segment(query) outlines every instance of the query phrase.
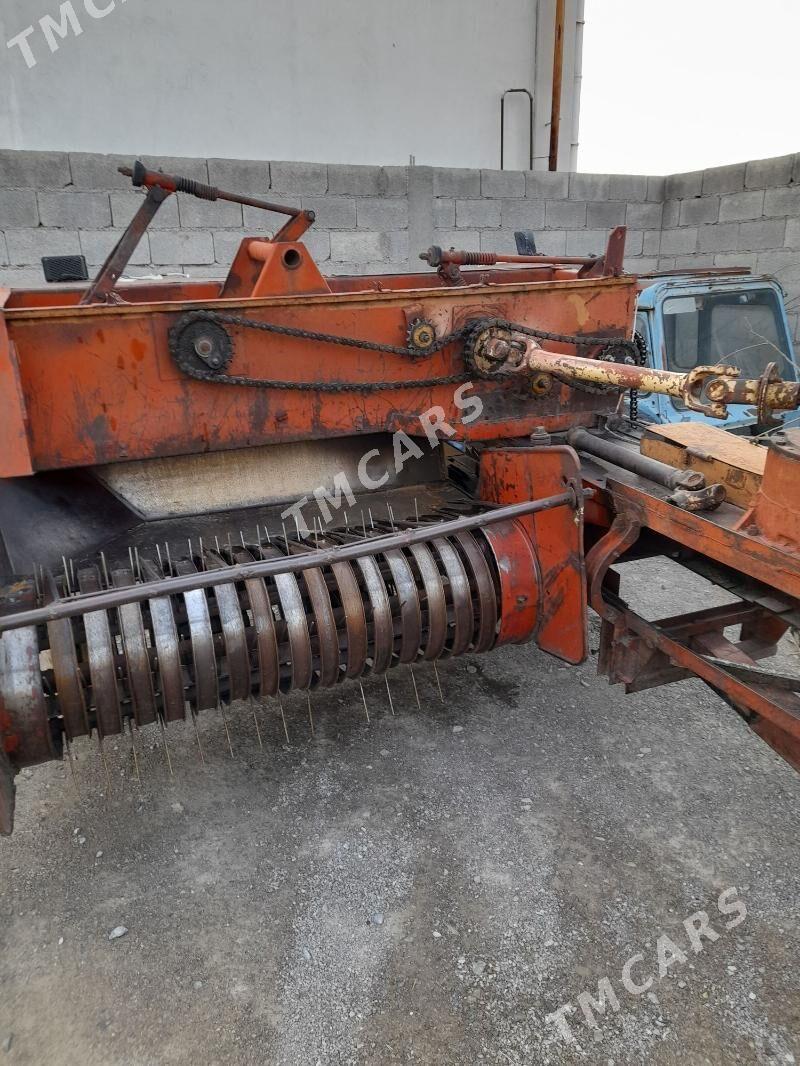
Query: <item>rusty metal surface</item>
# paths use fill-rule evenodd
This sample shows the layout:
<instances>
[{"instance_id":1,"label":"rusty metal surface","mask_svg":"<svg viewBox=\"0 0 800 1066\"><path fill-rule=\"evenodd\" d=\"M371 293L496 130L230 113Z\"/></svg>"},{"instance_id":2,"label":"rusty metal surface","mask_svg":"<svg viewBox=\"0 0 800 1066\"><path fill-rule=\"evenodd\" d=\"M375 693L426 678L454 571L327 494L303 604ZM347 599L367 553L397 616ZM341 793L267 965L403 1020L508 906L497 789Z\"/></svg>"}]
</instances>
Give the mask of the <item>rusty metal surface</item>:
<instances>
[{"instance_id":1,"label":"rusty metal surface","mask_svg":"<svg viewBox=\"0 0 800 1066\"><path fill-rule=\"evenodd\" d=\"M104 608L94 611L87 611L82 617L86 638L87 652L93 704L98 708L96 724L100 737L122 733L122 722L116 672L115 655L107 613ZM100 572L96 565L78 570L77 581L80 592L84 594L99 592L103 588Z\"/></svg>"},{"instance_id":2,"label":"rusty metal surface","mask_svg":"<svg viewBox=\"0 0 800 1066\"><path fill-rule=\"evenodd\" d=\"M158 665L158 673L162 715L167 722L178 721L185 719L185 694L180 655L180 644L172 606L169 597L153 597L148 600L149 613ZM151 560L144 558L141 563L143 579L148 582L158 581L164 577L161 571Z\"/></svg>"},{"instance_id":3,"label":"rusty metal surface","mask_svg":"<svg viewBox=\"0 0 800 1066\"><path fill-rule=\"evenodd\" d=\"M129 693L133 709L133 716L139 727L156 721L156 709L154 689L141 608L138 603L122 605L119 609L119 626L126 663ZM114 586L120 588L130 587L136 582L132 570L112 570L111 579Z\"/></svg>"}]
</instances>

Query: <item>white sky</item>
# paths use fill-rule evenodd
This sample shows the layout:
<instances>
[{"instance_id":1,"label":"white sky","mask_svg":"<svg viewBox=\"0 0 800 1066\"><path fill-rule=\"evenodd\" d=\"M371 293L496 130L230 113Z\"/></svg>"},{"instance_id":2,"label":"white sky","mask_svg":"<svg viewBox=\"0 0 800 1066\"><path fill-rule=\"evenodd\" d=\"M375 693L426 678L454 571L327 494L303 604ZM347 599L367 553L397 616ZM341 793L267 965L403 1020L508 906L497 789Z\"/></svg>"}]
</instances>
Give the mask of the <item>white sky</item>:
<instances>
[{"instance_id":1,"label":"white sky","mask_svg":"<svg viewBox=\"0 0 800 1066\"><path fill-rule=\"evenodd\" d=\"M578 168L583 172L665 174L800 152L800 0L586 0Z\"/></svg>"}]
</instances>

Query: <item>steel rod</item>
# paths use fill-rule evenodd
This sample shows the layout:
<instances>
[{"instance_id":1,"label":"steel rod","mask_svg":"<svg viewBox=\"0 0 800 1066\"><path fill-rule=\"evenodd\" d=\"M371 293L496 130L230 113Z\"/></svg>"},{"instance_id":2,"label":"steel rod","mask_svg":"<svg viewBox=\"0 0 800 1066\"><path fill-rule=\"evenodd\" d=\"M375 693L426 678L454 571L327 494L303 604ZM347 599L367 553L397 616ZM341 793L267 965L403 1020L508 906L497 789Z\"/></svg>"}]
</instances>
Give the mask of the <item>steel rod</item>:
<instances>
[{"instance_id":1,"label":"steel rod","mask_svg":"<svg viewBox=\"0 0 800 1066\"><path fill-rule=\"evenodd\" d=\"M197 589L211 588L229 582L298 572L307 568L327 566L345 560L353 560L395 548L399 548L509 520L566 505L577 506L580 498L592 495L593 489L583 489L578 492L571 490L538 500L506 505L484 512L383 535L332 548L323 548L288 557L233 564L221 569L204 571L118 588L113 588L57 601L42 607L29 609L0 618L0 633L12 630L78 616L88 612L108 610L158 597L181 594Z\"/></svg>"}]
</instances>

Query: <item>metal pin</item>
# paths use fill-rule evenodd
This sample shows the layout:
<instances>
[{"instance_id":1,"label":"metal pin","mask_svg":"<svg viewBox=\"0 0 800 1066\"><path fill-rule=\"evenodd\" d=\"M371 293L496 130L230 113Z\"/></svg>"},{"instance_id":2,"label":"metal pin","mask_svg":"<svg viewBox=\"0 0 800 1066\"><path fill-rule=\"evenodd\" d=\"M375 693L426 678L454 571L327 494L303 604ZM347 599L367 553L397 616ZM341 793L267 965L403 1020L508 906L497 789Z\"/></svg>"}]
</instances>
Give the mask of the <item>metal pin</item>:
<instances>
[{"instance_id":1,"label":"metal pin","mask_svg":"<svg viewBox=\"0 0 800 1066\"><path fill-rule=\"evenodd\" d=\"M312 736L315 736L315 730L311 703L310 692L307 692L307 700L308 714L310 723L311 731Z\"/></svg>"},{"instance_id":2,"label":"metal pin","mask_svg":"<svg viewBox=\"0 0 800 1066\"><path fill-rule=\"evenodd\" d=\"M390 521L390 524L392 532L395 532L395 521L393 511L391 504L387 503L387 509Z\"/></svg>"},{"instance_id":3,"label":"metal pin","mask_svg":"<svg viewBox=\"0 0 800 1066\"><path fill-rule=\"evenodd\" d=\"M272 545L271 544L271 539L270 534L268 528L265 523L264 530L268 544Z\"/></svg>"},{"instance_id":4,"label":"metal pin","mask_svg":"<svg viewBox=\"0 0 800 1066\"><path fill-rule=\"evenodd\" d=\"M62 560L67 591L68 595L72 596L72 590L68 568L66 560L66 556L62 555Z\"/></svg>"},{"instance_id":5,"label":"metal pin","mask_svg":"<svg viewBox=\"0 0 800 1066\"><path fill-rule=\"evenodd\" d=\"M256 710L256 701L250 696L250 703L257 735L260 750L263 750L263 743Z\"/></svg>"},{"instance_id":6,"label":"metal pin","mask_svg":"<svg viewBox=\"0 0 800 1066\"><path fill-rule=\"evenodd\" d=\"M414 498L414 503L416 519L417 523L419 523L420 519L418 506L418 502L416 496Z\"/></svg>"},{"instance_id":7,"label":"metal pin","mask_svg":"<svg viewBox=\"0 0 800 1066\"><path fill-rule=\"evenodd\" d=\"M160 715L158 719L159 723L166 757L170 776L174 776L172 763L169 750L165 726L163 718Z\"/></svg>"},{"instance_id":8,"label":"metal pin","mask_svg":"<svg viewBox=\"0 0 800 1066\"><path fill-rule=\"evenodd\" d=\"M141 784L141 779L135 741L133 720L129 719L128 722L131 738L132 751L137 783Z\"/></svg>"},{"instance_id":9,"label":"metal pin","mask_svg":"<svg viewBox=\"0 0 800 1066\"><path fill-rule=\"evenodd\" d=\"M107 789L109 796L112 791L112 785L110 771L106 755L104 749L103 739L102 735L98 731L98 744L99 750L104 767L107 783Z\"/></svg>"},{"instance_id":10,"label":"metal pin","mask_svg":"<svg viewBox=\"0 0 800 1066\"><path fill-rule=\"evenodd\" d=\"M417 705L419 710L421 710L421 706L417 684L415 676L413 669L413 665L409 664L409 668L413 685Z\"/></svg>"},{"instance_id":11,"label":"metal pin","mask_svg":"<svg viewBox=\"0 0 800 1066\"><path fill-rule=\"evenodd\" d=\"M313 520L314 522L314 534L315 548L319 549L318 538L317 523L317 519L315 516Z\"/></svg>"},{"instance_id":12,"label":"metal pin","mask_svg":"<svg viewBox=\"0 0 800 1066\"><path fill-rule=\"evenodd\" d=\"M34 560L33 567L33 575L35 591L37 602L39 601L41 595L40 590L39 579L37 571L37 565Z\"/></svg>"},{"instance_id":13,"label":"metal pin","mask_svg":"<svg viewBox=\"0 0 800 1066\"><path fill-rule=\"evenodd\" d=\"M359 681L359 686L361 691L362 699L366 717L368 723L370 723L370 718L368 710L367 703L364 690L363 685L361 681Z\"/></svg>"},{"instance_id":14,"label":"metal pin","mask_svg":"<svg viewBox=\"0 0 800 1066\"><path fill-rule=\"evenodd\" d=\"M289 734L284 711L282 700L278 696L278 702L285 735L287 744L290 744Z\"/></svg>"},{"instance_id":15,"label":"metal pin","mask_svg":"<svg viewBox=\"0 0 800 1066\"><path fill-rule=\"evenodd\" d=\"M201 762L205 767L205 761L204 754L197 725L195 713L191 709L189 711L193 726L197 742L201 760Z\"/></svg>"},{"instance_id":16,"label":"metal pin","mask_svg":"<svg viewBox=\"0 0 800 1066\"><path fill-rule=\"evenodd\" d=\"M71 582L73 587L76 587L77 584L75 578L74 561L70 558L69 562L70 570Z\"/></svg>"},{"instance_id":17,"label":"metal pin","mask_svg":"<svg viewBox=\"0 0 800 1066\"><path fill-rule=\"evenodd\" d=\"M394 706L387 675L384 675L387 694L389 702L391 714L394 716L395 712Z\"/></svg>"},{"instance_id":18,"label":"metal pin","mask_svg":"<svg viewBox=\"0 0 800 1066\"><path fill-rule=\"evenodd\" d=\"M202 537L199 537L199 555L201 568L202 572L206 570L206 565L205 561L203 544Z\"/></svg>"},{"instance_id":19,"label":"metal pin","mask_svg":"<svg viewBox=\"0 0 800 1066\"><path fill-rule=\"evenodd\" d=\"M193 552L191 538L188 538L189 556L190 560L193 559Z\"/></svg>"},{"instance_id":20,"label":"metal pin","mask_svg":"<svg viewBox=\"0 0 800 1066\"><path fill-rule=\"evenodd\" d=\"M297 516L295 513L294 518L294 523L295 521L297 540L301 540L300 530L299 525L299 521Z\"/></svg>"},{"instance_id":21,"label":"metal pin","mask_svg":"<svg viewBox=\"0 0 800 1066\"><path fill-rule=\"evenodd\" d=\"M160 549L160 545L156 544L156 551L159 565L159 569L163 577L164 571L163 562Z\"/></svg>"},{"instance_id":22,"label":"metal pin","mask_svg":"<svg viewBox=\"0 0 800 1066\"><path fill-rule=\"evenodd\" d=\"M245 540L244 535L242 530L240 530L240 538L242 547L245 548Z\"/></svg>"},{"instance_id":23,"label":"metal pin","mask_svg":"<svg viewBox=\"0 0 800 1066\"><path fill-rule=\"evenodd\" d=\"M255 529L256 533L255 544L260 547L261 542L261 538L259 525L257 523Z\"/></svg>"},{"instance_id":24,"label":"metal pin","mask_svg":"<svg viewBox=\"0 0 800 1066\"><path fill-rule=\"evenodd\" d=\"M227 535L227 542L229 555L232 555L232 541L230 532L228 532Z\"/></svg>"},{"instance_id":25,"label":"metal pin","mask_svg":"<svg viewBox=\"0 0 800 1066\"><path fill-rule=\"evenodd\" d=\"M364 540L367 536L366 527L366 522L363 509L362 508L361 512L363 532Z\"/></svg>"},{"instance_id":26,"label":"metal pin","mask_svg":"<svg viewBox=\"0 0 800 1066\"><path fill-rule=\"evenodd\" d=\"M288 538L285 523L282 519L281 524L283 532L284 544L288 552Z\"/></svg>"},{"instance_id":27,"label":"metal pin","mask_svg":"<svg viewBox=\"0 0 800 1066\"><path fill-rule=\"evenodd\" d=\"M433 667L440 698L440 701L444 704L444 699L437 666L435 660L433 660Z\"/></svg>"},{"instance_id":28,"label":"metal pin","mask_svg":"<svg viewBox=\"0 0 800 1066\"><path fill-rule=\"evenodd\" d=\"M166 550L168 565L170 576L172 576L173 570L171 561L169 544L170 543L166 542Z\"/></svg>"},{"instance_id":29,"label":"metal pin","mask_svg":"<svg viewBox=\"0 0 800 1066\"><path fill-rule=\"evenodd\" d=\"M346 529L349 525L349 518L347 510L344 510L343 514L344 520L344 525Z\"/></svg>"},{"instance_id":30,"label":"metal pin","mask_svg":"<svg viewBox=\"0 0 800 1066\"><path fill-rule=\"evenodd\" d=\"M373 516L371 510L372 509L368 506L367 510L369 515L371 528L374 532L375 526Z\"/></svg>"},{"instance_id":31,"label":"metal pin","mask_svg":"<svg viewBox=\"0 0 800 1066\"><path fill-rule=\"evenodd\" d=\"M232 746L231 738L228 725L227 717L225 713L223 704L220 700L218 707L223 720L226 735L229 747L231 758L235 758Z\"/></svg>"},{"instance_id":32,"label":"metal pin","mask_svg":"<svg viewBox=\"0 0 800 1066\"><path fill-rule=\"evenodd\" d=\"M131 547L128 548L130 569L135 582L136 579L136 570L134 560L133 551Z\"/></svg>"},{"instance_id":33,"label":"metal pin","mask_svg":"<svg viewBox=\"0 0 800 1066\"><path fill-rule=\"evenodd\" d=\"M68 758L71 772L71 776L78 798L80 798L80 790L70 743L69 738L65 733L64 738L64 744Z\"/></svg>"},{"instance_id":34,"label":"metal pin","mask_svg":"<svg viewBox=\"0 0 800 1066\"><path fill-rule=\"evenodd\" d=\"M134 554L136 566L134 571L135 575L141 583L142 579L141 565L137 545L134 549Z\"/></svg>"}]
</instances>

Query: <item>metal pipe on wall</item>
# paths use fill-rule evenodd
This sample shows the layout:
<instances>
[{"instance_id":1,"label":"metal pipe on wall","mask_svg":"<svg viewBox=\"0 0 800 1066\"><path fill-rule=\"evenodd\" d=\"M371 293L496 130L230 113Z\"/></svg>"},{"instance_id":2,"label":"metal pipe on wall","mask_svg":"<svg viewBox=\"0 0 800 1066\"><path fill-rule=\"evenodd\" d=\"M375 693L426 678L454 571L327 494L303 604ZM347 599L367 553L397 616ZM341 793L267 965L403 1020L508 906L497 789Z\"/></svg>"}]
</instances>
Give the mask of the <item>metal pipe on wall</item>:
<instances>
[{"instance_id":1,"label":"metal pipe on wall","mask_svg":"<svg viewBox=\"0 0 800 1066\"><path fill-rule=\"evenodd\" d=\"M549 170L555 172L558 168L558 153L560 125L563 66L565 4L565 0L556 0L554 44L550 132Z\"/></svg>"}]
</instances>

